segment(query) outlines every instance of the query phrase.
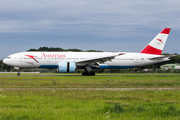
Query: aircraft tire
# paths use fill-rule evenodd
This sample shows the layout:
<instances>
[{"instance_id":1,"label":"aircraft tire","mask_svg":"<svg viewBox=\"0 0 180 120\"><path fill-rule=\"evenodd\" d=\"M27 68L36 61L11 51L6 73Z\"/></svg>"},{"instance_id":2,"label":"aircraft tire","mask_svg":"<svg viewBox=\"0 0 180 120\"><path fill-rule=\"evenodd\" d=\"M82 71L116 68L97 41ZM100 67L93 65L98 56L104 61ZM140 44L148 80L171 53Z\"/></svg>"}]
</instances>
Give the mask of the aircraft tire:
<instances>
[{"instance_id":1,"label":"aircraft tire","mask_svg":"<svg viewBox=\"0 0 180 120\"><path fill-rule=\"evenodd\" d=\"M90 72L90 75L93 76L95 75L95 72Z\"/></svg>"},{"instance_id":2,"label":"aircraft tire","mask_svg":"<svg viewBox=\"0 0 180 120\"><path fill-rule=\"evenodd\" d=\"M95 74L95 72L84 72L83 71L82 76L94 76Z\"/></svg>"},{"instance_id":3,"label":"aircraft tire","mask_svg":"<svg viewBox=\"0 0 180 120\"><path fill-rule=\"evenodd\" d=\"M20 73L18 71L17 76L20 76Z\"/></svg>"}]
</instances>

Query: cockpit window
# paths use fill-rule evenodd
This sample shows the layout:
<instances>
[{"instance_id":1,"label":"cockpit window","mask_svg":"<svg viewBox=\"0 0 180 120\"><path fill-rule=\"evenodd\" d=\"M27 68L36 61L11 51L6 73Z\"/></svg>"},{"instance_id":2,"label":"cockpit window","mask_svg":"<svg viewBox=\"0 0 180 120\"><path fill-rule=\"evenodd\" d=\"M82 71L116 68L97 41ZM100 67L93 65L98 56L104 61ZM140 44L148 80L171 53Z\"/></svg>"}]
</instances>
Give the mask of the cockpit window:
<instances>
[{"instance_id":1,"label":"cockpit window","mask_svg":"<svg viewBox=\"0 0 180 120\"><path fill-rule=\"evenodd\" d=\"M11 57L7 57L7 59L11 59Z\"/></svg>"}]
</instances>

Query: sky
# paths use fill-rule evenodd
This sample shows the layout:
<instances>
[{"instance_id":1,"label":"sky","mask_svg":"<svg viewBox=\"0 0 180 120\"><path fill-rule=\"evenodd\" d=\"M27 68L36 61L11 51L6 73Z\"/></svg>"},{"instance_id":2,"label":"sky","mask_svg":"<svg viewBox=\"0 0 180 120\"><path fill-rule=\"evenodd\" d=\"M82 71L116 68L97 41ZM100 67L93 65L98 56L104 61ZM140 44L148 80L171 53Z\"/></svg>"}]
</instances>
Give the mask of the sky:
<instances>
[{"instance_id":1,"label":"sky","mask_svg":"<svg viewBox=\"0 0 180 120\"><path fill-rule=\"evenodd\" d=\"M83 50L88 50L92 49L95 50L125 52L139 52L164 28L171 28L171 31L163 51L163 53L176 53L180 54L179 46L180 46L180 7L180 0L158 0L154 1L146 0L0 0L0 61L9 55L14 53L27 51L32 48L47 47L59 47L65 49L71 49L75 48Z\"/></svg>"}]
</instances>

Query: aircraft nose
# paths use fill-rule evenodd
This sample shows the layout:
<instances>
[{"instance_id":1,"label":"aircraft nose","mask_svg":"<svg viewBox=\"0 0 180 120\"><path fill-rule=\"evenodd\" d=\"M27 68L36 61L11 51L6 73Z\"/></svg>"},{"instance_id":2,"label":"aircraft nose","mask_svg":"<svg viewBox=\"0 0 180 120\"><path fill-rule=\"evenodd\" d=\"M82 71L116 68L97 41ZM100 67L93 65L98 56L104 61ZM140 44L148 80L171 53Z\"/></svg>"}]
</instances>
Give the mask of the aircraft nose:
<instances>
[{"instance_id":1,"label":"aircraft nose","mask_svg":"<svg viewBox=\"0 0 180 120\"><path fill-rule=\"evenodd\" d=\"M10 65L10 61L6 59L4 59L3 62L5 64Z\"/></svg>"}]
</instances>

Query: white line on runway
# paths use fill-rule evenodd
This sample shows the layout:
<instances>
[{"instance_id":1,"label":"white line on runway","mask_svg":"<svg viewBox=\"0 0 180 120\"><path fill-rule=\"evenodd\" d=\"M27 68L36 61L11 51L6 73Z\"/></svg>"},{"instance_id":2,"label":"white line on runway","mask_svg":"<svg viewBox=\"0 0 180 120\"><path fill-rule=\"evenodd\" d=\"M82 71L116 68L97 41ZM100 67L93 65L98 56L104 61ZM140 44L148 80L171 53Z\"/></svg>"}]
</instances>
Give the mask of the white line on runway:
<instances>
[{"instance_id":1,"label":"white line on runway","mask_svg":"<svg viewBox=\"0 0 180 120\"><path fill-rule=\"evenodd\" d=\"M0 90L109 90L113 91L126 90L180 90L179 86L178 88L0 88Z\"/></svg>"}]
</instances>

